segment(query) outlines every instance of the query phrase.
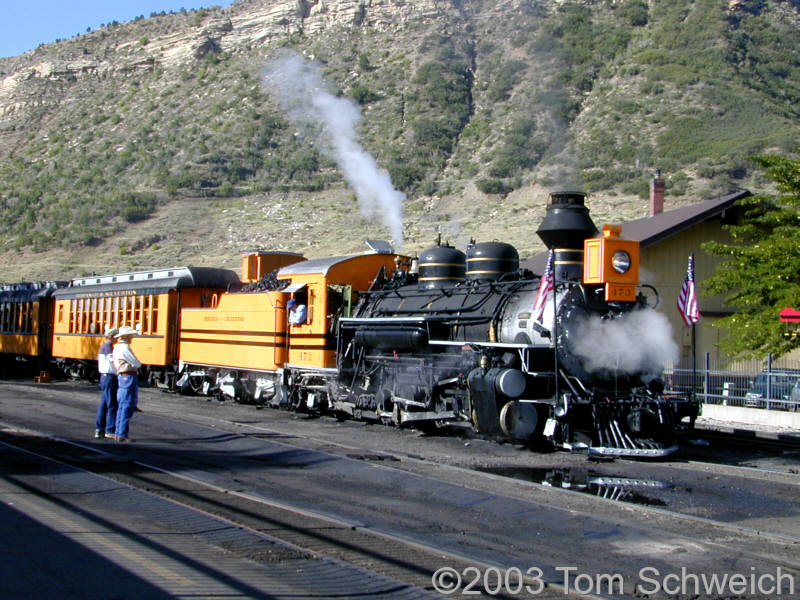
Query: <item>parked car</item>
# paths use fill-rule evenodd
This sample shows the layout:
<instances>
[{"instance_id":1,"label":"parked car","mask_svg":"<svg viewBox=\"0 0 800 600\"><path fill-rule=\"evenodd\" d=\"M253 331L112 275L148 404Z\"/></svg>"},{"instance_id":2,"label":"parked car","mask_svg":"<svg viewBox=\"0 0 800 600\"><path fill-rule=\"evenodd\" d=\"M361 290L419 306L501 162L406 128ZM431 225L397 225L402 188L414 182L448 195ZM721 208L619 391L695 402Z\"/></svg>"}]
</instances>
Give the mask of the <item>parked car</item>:
<instances>
[{"instance_id":1,"label":"parked car","mask_svg":"<svg viewBox=\"0 0 800 600\"><path fill-rule=\"evenodd\" d=\"M777 403L776 408L787 408L794 397L800 399L800 370L785 369L783 370L763 371L757 376L745 397L745 406L757 408L765 408L768 401Z\"/></svg>"}]
</instances>

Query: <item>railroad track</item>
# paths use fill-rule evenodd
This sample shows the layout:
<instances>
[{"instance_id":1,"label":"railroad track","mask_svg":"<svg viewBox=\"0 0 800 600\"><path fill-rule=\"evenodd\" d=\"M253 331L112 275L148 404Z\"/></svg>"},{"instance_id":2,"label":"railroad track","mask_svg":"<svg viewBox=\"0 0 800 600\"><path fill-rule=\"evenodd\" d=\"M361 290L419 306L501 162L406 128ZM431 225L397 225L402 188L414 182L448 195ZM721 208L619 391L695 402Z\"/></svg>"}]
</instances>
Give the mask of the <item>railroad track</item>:
<instances>
[{"instance_id":1,"label":"railroad track","mask_svg":"<svg viewBox=\"0 0 800 600\"><path fill-rule=\"evenodd\" d=\"M459 597L464 589L470 598L487 598L594 599L598 596L567 591L557 582L544 582L537 577L526 577L518 570L510 570L512 595L503 592L508 586L497 586L493 576L508 577L506 568L501 565L471 559L396 536L368 530L358 523L349 522L255 497L235 490L218 487L187 476L174 473L137 461L102 452L93 447L59 439L0 429L0 443L113 480L234 524L242 529L280 541L286 547L283 551L287 556L302 553L334 559L393 579L418 589L435 591L432 581L438 566L445 564L455 572L467 575L452 596ZM267 555L254 555L250 548L227 544L225 550L250 560L271 562L282 559L282 552L271 552ZM446 587L453 583L440 579L439 584ZM485 581L476 576L490 574Z\"/></svg>"},{"instance_id":2,"label":"railroad track","mask_svg":"<svg viewBox=\"0 0 800 600\"><path fill-rule=\"evenodd\" d=\"M696 428L689 434L682 431L679 436L680 440L685 443L690 439L699 439L722 445L781 452L786 451L800 451L800 435L794 434L767 433L741 429L733 427L728 430Z\"/></svg>"}]
</instances>

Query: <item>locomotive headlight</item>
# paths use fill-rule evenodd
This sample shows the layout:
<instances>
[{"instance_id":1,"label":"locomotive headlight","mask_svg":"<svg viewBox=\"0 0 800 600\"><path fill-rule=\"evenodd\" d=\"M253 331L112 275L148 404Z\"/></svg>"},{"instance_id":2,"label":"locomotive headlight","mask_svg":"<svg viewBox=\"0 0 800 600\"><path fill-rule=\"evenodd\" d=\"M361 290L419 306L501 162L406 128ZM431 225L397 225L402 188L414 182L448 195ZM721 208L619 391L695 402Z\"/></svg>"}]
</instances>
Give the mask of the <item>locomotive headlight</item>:
<instances>
[{"instance_id":1,"label":"locomotive headlight","mask_svg":"<svg viewBox=\"0 0 800 600\"><path fill-rule=\"evenodd\" d=\"M627 272L630 268L631 264L631 258L627 251L619 250L613 254L611 263L613 267L618 273L623 274Z\"/></svg>"}]
</instances>

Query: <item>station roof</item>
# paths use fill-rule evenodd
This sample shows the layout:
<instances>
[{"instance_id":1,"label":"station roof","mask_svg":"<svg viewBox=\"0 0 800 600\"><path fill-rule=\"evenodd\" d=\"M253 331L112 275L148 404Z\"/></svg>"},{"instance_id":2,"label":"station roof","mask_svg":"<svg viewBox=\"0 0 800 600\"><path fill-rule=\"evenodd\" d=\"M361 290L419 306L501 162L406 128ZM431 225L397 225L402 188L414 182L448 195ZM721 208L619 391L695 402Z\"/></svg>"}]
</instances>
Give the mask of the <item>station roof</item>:
<instances>
[{"instance_id":1,"label":"station roof","mask_svg":"<svg viewBox=\"0 0 800 600\"><path fill-rule=\"evenodd\" d=\"M667 211L654 215L622 223L621 237L632 240L639 241L643 248L661 241L717 216L722 215L740 199L749 196L750 192L745 190L741 190L734 193Z\"/></svg>"}]
</instances>

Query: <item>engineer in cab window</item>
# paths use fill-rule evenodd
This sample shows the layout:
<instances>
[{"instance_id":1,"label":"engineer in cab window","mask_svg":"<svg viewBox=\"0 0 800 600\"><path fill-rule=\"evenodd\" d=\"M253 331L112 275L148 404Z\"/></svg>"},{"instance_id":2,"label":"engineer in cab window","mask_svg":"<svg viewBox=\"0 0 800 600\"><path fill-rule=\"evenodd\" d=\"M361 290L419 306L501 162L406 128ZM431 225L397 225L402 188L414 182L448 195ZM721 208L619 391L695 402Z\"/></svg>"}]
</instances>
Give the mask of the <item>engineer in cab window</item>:
<instances>
[{"instance_id":1,"label":"engineer in cab window","mask_svg":"<svg viewBox=\"0 0 800 600\"><path fill-rule=\"evenodd\" d=\"M294 325L305 324L307 316L307 312L306 305L298 303L293 297L287 303L287 308L289 311L288 321L290 325Z\"/></svg>"}]
</instances>

